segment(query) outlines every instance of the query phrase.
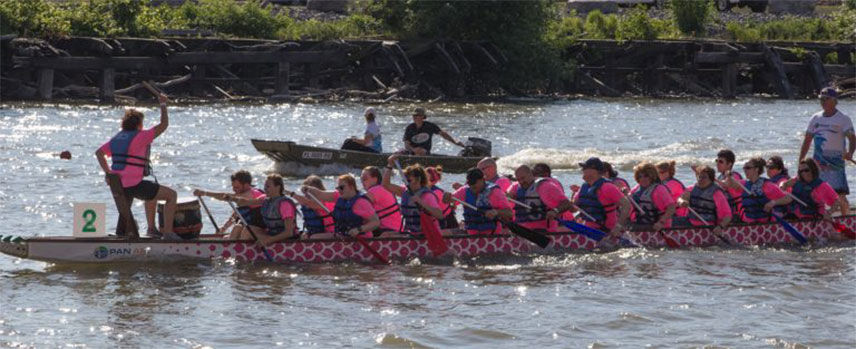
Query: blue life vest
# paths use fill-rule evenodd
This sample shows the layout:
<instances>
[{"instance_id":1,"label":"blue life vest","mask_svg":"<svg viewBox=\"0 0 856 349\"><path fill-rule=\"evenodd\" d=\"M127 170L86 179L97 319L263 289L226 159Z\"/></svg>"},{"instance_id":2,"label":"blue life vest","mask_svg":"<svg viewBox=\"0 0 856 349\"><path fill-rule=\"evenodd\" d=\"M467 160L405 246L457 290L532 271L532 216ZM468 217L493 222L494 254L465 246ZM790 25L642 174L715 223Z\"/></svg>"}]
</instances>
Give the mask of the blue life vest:
<instances>
[{"instance_id":1,"label":"blue life vest","mask_svg":"<svg viewBox=\"0 0 856 349\"><path fill-rule=\"evenodd\" d=\"M783 173L780 173L770 178L769 180L778 185L779 181L783 179L787 180L789 177Z\"/></svg>"},{"instance_id":2,"label":"blue life vest","mask_svg":"<svg viewBox=\"0 0 856 349\"><path fill-rule=\"evenodd\" d=\"M713 224L717 224L718 220L717 209L713 196L717 191L722 192L726 197L729 195L715 184L710 184L707 188L703 189L697 186L694 187L690 194L690 199L689 204L692 209L701 216L702 219L708 223Z\"/></svg>"},{"instance_id":3,"label":"blue life vest","mask_svg":"<svg viewBox=\"0 0 856 349\"><path fill-rule=\"evenodd\" d=\"M635 223L643 225L651 225L657 222L664 212L661 212L654 203L652 197L654 190L659 186L666 187L662 184L658 183L654 183L645 188L640 187L636 192L632 194L633 199L644 212L636 211L635 219ZM664 188L668 191L668 187Z\"/></svg>"},{"instance_id":4,"label":"blue life vest","mask_svg":"<svg viewBox=\"0 0 856 349\"><path fill-rule=\"evenodd\" d=\"M336 233L345 234L350 230L354 228L359 228L363 223L363 217L359 216L353 211L353 207L357 200L364 199L370 202L370 200L363 194L358 191L356 195L347 200L341 197L337 199L332 215L334 219L335 229Z\"/></svg>"},{"instance_id":5,"label":"blue life vest","mask_svg":"<svg viewBox=\"0 0 856 349\"><path fill-rule=\"evenodd\" d=\"M820 178L815 178L812 182L806 183L801 180L797 181L793 187L792 193L795 197L804 202L808 206L803 206L795 200L791 204L791 208L794 209L799 208L799 212L803 215L819 215L818 209L818 205L811 195L815 188L819 187L823 182Z\"/></svg>"},{"instance_id":6,"label":"blue life vest","mask_svg":"<svg viewBox=\"0 0 856 349\"><path fill-rule=\"evenodd\" d=\"M292 208L296 208L296 204L289 198L285 196L280 196L278 197L265 199L262 205L261 210L263 220L269 235L276 235L285 231L285 223L280 211L281 204L287 204L292 206Z\"/></svg>"},{"instance_id":7,"label":"blue life vest","mask_svg":"<svg viewBox=\"0 0 856 349\"><path fill-rule=\"evenodd\" d=\"M301 205L300 208L303 218L303 230L309 235L321 233L325 232L326 225L324 223L324 219L331 216L330 214L320 215L313 209L309 207Z\"/></svg>"},{"instance_id":8,"label":"blue life vest","mask_svg":"<svg viewBox=\"0 0 856 349\"><path fill-rule=\"evenodd\" d=\"M616 204L612 204L604 206L598 199L598 193L604 183L608 182L605 178L601 178L592 185L585 183L581 186L577 204L576 205L594 218L596 223L603 227L605 226L607 214L616 210ZM582 216L585 221L592 221L587 215L583 214Z\"/></svg>"},{"instance_id":9,"label":"blue life vest","mask_svg":"<svg viewBox=\"0 0 856 349\"><path fill-rule=\"evenodd\" d=\"M240 206L238 206L237 209L238 213L242 216L244 220L250 224L252 224L253 220L253 211L258 209L259 211L260 207ZM250 190L254 192L260 192L260 190L256 188L251 188Z\"/></svg>"},{"instance_id":10,"label":"blue life vest","mask_svg":"<svg viewBox=\"0 0 856 349\"><path fill-rule=\"evenodd\" d=\"M123 130L116 134L109 142L112 162L111 169L115 171L119 171L125 169L126 165L142 167L144 176L147 176L151 174L150 160L149 159L150 145L143 156L136 156L128 153L132 140L136 137L139 132L138 130L129 131Z\"/></svg>"},{"instance_id":11,"label":"blue life vest","mask_svg":"<svg viewBox=\"0 0 856 349\"><path fill-rule=\"evenodd\" d=\"M763 191L764 182L768 181L766 178L760 177L756 182L752 183L747 180L746 187L750 192L743 191L742 196L742 213L746 218L755 219L760 219L769 218L770 214L764 211L764 207L770 200Z\"/></svg>"},{"instance_id":12,"label":"blue life vest","mask_svg":"<svg viewBox=\"0 0 856 349\"><path fill-rule=\"evenodd\" d=\"M498 186L486 182L485 188L477 195L473 193L471 188L467 188L465 198L465 202L478 208L478 210L474 210L468 206L464 205L464 217L465 225L468 230L489 231L495 231L497 227L496 221L485 217L483 212L494 208L490 205L489 196L492 190L501 190Z\"/></svg>"},{"instance_id":13,"label":"blue life vest","mask_svg":"<svg viewBox=\"0 0 856 349\"><path fill-rule=\"evenodd\" d=\"M373 136L372 141L372 143L370 147L378 153L382 153L382 137L380 134L375 137L376 136Z\"/></svg>"},{"instance_id":14,"label":"blue life vest","mask_svg":"<svg viewBox=\"0 0 856 349\"><path fill-rule=\"evenodd\" d=\"M413 196L417 196L421 197L426 192L437 197L428 187L423 187L413 194L409 188L402 194L400 203L402 216L404 223L403 230L413 233L421 233L420 214L420 208L415 204L410 203Z\"/></svg>"},{"instance_id":15,"label":"blue life vest","mask_svg":"<svg viewBox=\"0 0 856 349\"><path fill-rule=\"evenodd\" d=\"M537 178L527 189L519 185L515 195L515 200L519 201L528 205L531 208L527 208L518 204L514 206L515 222L521 223L542 221L546 219L547 206L542 201L537 191L538 186L544 182L545 178Z\"/></svg>"}]
</instances>

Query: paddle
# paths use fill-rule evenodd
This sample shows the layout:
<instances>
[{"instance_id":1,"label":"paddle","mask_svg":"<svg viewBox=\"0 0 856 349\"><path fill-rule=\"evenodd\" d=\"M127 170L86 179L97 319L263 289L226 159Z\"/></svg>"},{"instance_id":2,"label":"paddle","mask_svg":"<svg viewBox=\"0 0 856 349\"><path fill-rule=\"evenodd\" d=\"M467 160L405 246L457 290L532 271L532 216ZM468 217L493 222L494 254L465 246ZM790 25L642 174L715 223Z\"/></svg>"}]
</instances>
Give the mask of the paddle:
<instances>
[{"instance_id":1,"label":"paddle","mask_svg":"<svg viewBox=\"0 0 856 349\"><path fill-rule=\"evenodd\" d=\"M231 201L227 201L227 202L244 226L250 233L255 242L259 242L258 238L244 218L238 211L236 205ZM273 262L273 258L265 247L259 246L269 262Z\"/></svg>"},{"instance_id":2,"label":"paddle","mask_svg":"<svg viewBox=\"0 0 856 349\"><path fill-rule=\"evenodd\" d=\"M542 248L546 248L550 244L551 239L545 235L535 231L519 225L519 224L512 222L508 222L502 221L501 223L507 227L512 233L532 242L533 243ZM485 211L476 207L468 203L457 198L453 197L452 199L471 209L483 212Z\"/></svg>"},{"instance_id":3,"label":"paddle","mask_svg":"<svg viewBox=\"0 0 856 349\"><path fill-rule=\"evenodd\" d=\"M835 222L831 220L827 221L841 234L851 239L856 239L856 234L852 230L841 224ZM795 201L804 207L808 208L808 205L803 201L798 198L789 192L784 192Z\"/></svg>"},{"instance_id":4,"label":"paddle","mask_svg":"<svg viewBox=\"0 0 856 349\"><path fill-rule=\"evenodd\" d=\"M341 235L347 238L355 241L372 254L377 260L383 264L390 264L390 261L367 243L362 236L352 236L342 233ZM310 192L306 192L307 196L311 198L314 201L325 211L329 214L332 213L321 201Z\"/></svg>"},{"instance_id":5,"label":"paddle","mask_svg":"<svg viewBox=\"0 0 856 349\"><path fill-rule=\"evenodd\" d=\"M657 231L665 241L668 247L673 248L679 248L680 244L676 241L664 234L661 229ZM633 205L641 214L645 214L645 212L639 204L633 199L632 195L625 195Z\"/></svg>"},{"instance_id":6,"label":"paddle","mask_svg":"<svg viewBox=\"0 0 856 349\"><path fill-rule=\"evenodd\" d=\"M703 224L707 226L711 226L712 225L703 218L692 208L691 207L687 207L689 211L690 212L698 218ZM731 245L731 242L723 236L718 234L713 233L715 236L728 245Z\"/></svg>"},{"instance_id":7,"label":"paddle","mask_svg":"<svg viewBox=\"0 0 856 349\"><path fill-rule=\"evenodd\" d=\"M448 251L448 247L440 232L434 224L431 217L430 217L425 213L420 211L420 227L424 236L425 236L429 248L436 257L441 255ZM406 187L408 184L405 176L398 160L395 160L395 165Z\"/></svg>"},{"instance_id":8,"label":"paddle","mask_svg":"<svg viewBox=\"0 0 856 349\"><path fill-rule=\"evenodd\" d=\"M578 206L577 207L580 213L587 217L590 221L594 222L598 222L594 217ZM583 227L587 229L591 229L598 233L603 234L599 239L594 239L599 242L608 234L581 224L577 223L579 227ZM637 247L639 245L623 237L619 237L621 242L632 247ZM571 197L575 196L575 191L571 189ZM567 225L565 226L573 230L575 229ZM598 235L592 235L594 236L589 236L590 238ZM586 234L579 231L576 232Z\"/></svg>"},{"instance_id":9,"label":"paddle","mask_svg":"<svg viewBox=\"0 0 856 349\"><path fill-rule=\"evenodd\" d=\"M220 229L214 219L213 216L210 211L203 199L202 196L198 196L198 201L199 201L206 212L211 222L215 229L215 233L219 233Z\"/></svg>"},{"instance_id":10,"label":"paddle","mask_svg":"<svg viewBox=\"0 0 856 349\"><path fill-rule=\"evenodd\" d=\"M576 222L557 219L557 222L577 233L584 235L589 238L593 240L598 242L604 238L607 234L601 231Z\"/></svg>"},{"instance_id":11,"label":"paddle","mask_svg":"<svg viewBox=\"0 0 856 349\"><path fill-rule=\"evenodd\" d=\"M794 227L783 219L782 217L778 215L773 212L768 213L794 238L802 244L808 243L806 237ZM747 193L752 194L744 185L736 181L732 181L737 184L741 189Z\"/></svg>"}]
</instances>

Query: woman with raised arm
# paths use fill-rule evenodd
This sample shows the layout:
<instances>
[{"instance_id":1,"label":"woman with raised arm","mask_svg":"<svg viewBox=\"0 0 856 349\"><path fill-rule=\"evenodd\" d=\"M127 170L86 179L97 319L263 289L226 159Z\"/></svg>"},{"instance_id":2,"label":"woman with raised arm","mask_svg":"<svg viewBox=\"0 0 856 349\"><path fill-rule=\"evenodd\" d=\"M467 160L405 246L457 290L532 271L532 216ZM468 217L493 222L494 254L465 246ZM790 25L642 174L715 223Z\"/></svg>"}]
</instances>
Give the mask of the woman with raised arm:
<instances>
[{"instance_id":1,"label":"woman with raised arm","mask_svg":"<svg viewBox=\"0 0 856 349\"><path fill-rule=\"evenodd\" d=\"M420 213L424 213L429 216L430 222L438 232L440 229L439 220L444 217L439 205L439 198L429 189L427 175L423 167L419 164L411 165L403 170L406 185L402 186L391 183L390 178L398 156L397 154L389 157L387 166L383 174L383 185L388 191L401 198L400 207L404 222L403 232L413 235L423 235L420 219Z\"/></svg>"}]
</instances>

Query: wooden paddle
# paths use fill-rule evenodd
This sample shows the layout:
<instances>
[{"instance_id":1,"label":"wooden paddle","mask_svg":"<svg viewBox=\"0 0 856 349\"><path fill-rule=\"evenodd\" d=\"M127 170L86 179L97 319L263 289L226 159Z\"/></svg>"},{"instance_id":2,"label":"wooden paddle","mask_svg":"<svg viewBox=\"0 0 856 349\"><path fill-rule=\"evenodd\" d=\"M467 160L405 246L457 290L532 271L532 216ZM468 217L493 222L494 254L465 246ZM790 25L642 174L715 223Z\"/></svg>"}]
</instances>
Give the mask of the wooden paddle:
<instances>
[{"instance_id":1,"label":"wooden paddle","mask_svg":"<svg viewBox=\"0 0 856 349\"><path fill-rule=\"evenodd\" d=\"M856 234L852 230L841 224L835 222L831 220L827 221L841 234L851 239L856 239ZM784 192L795 201L804 207L808 208L807 204L789 192Z\"/></svg>"},{"instance_id":2,"label":"wooden paddle","mask_svg":"<svg viewBox=\"0 0 856 349\"><path fill-rule=\"evenodd\" d=\"M546 248L552 240L545 235L517 224L518 223L501 221L502 224L509 228L512 233L532 242L542 248ZM471 209L483 212L485 211L476 207L468 203L457 198L453 197L452 199Z\"/></svg>"},{"instance_id":3,"label":"wooden paddle","mask_svg":"<svg viewBox=\"0 0 856 349\"><path fill-rule=\"evenodd\" d=\"M782 217L778 215L773 212L768 213L793 237L801 244L807 243L805 236L794 227L783 219ZM741 183L734 180L733 182L737 184L744 192L751 194L751 192Z\"/></svg>"},{"instance_id":4,"label":"wooden paddle","mask_svg":"<svg viewBox=\"0 0 856 349\"><path fill-rule=\"evenodd\" d=\"M258 238L244 218L239 212L235 204L231 201L227 201L227 202L244 226L250 233L255 242L259 242ZM263 253L266 257L269 262L273 262L273 258L265 247L261 246L260 247Z\"/></svg>"},{"instance_id":5,"label":"wooden paddle","mask_svg":"<svg viewBox=\"0 0 856 349\"><path fill-rule=\"evenodd\" d=\"M198 200L206 212L211 222L215 229L215 233L219 233L220 229L217 224L213 217L213 216L210 211L203 199L202 196L197 196Z\"/></svg>"},{"instance_id":6,"label":"wooden paddle","mask_svg":"<svg viewBox=\"0 0 856 349\"><path fill-rule=\"evenodd\" d=\"M341 235L348 239L355 241L372 254L377 260L383 264L390 264L390 261L386 257L382 255L376 250L369 245L367 241L365 241L363 237L358 235L352 236L342 233ZM311 192L306 192L307 196L311 198L314 201L325 211L329 214L332 212L318 199Z\"/></svg>"},{"instance_id":7,"label":"wooden paddle","mask_svg":"<svg viewBox=\"0 0 856 349\"><path fill-rule=\"evenodd\" d=\"M433 218L420 210L420 228L427 241L428 246L432 251L435 257L439 256L448 251L448 247L440 232L434 224ZM405 185L407 189L408 183L398 160L395 160L395 165Z\"/></svg>"}]
</instances>

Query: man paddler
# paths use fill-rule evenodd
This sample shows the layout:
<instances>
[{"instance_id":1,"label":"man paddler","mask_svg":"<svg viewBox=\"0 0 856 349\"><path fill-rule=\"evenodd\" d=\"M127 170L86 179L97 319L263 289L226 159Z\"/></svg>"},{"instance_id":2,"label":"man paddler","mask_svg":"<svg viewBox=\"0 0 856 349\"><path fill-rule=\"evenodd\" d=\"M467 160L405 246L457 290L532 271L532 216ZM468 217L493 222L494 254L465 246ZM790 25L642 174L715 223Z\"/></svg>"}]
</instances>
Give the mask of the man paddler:
<instances>
[{"instance_id":1,"label":"man paddler","mask_svg":"<svg viewBox=\"0 0 856 349\"><path fill-rule=\"evenodd\" d=\"M403 139L405 146L405 153L411 155L427 155L431 154L432 142L432 138L434 134L438 134L445 139L450 142L461 147L465 147L465 143L456 140L447 133L439 128L436 124L425 121L427 116L424 108L416 108L413 114L413 122L406 127Z\"/></svg>"},{"instance_id":2,"label":"man paddler","mask_svg":"<svg viewBox=\"0 0 856 349\"><path fill-rule=\"evenodd\" d=\"M149 154L150 147L154 139L160 136L167 128L169 124L167 107L168 97L163 94L158 94L161 114L160 123L149 129L143 129L144 114L136 109L127 109L121 122L121 131L100 147L95 153L98 162L105 174L115 174L119 176L126 197L133 202L134 198L143 200L148 228L147 236L160 237L177 240L182 238L173 232L174 214L176 209L177 195L173 189L142 178L151 174ZM162 233L158 231L155 224L155 209L159 199L166 202L164 213L164 225ZM108 167L106 157L111 156L112 164ZM122 227L117 227L117 233L121 231Z\"/></svg>"},{"instance_id":3,"label":"man paddler","mask_svg":"<svg viewBox=\"0 0 856 349\"><path fill-rule=\"evenodd\" d=\"M501 226L496 219L511 220L513 216L510 204L501 188L495 184L485 181L483 172L476 168L470 168L466 174L467 184L457 189L454 194L448 192L444 193L443 202L452 203L452 197L465 202L477 208L477 209L462 205L464 209L464 221L468 234L488 234L500 232Z\"/></svg>"},{"instance_id":4,"label":"man paddler","mask_svg":"<svg viewBox=\"0 0 856 349\"><path fill-rule=\"evenodd\" d=\"M624 225L627 221L631 210L631 205L629 200L614 184L603 178L604 166L602 161L596 157L592 157L585 162L579 164L582 169L582 178L585 183L581 186L579 191L575 194L572 212L581 211L580 216L587 226L607 232L612 236L616 236L624 229Z\"/></svg>"},{"instance_id":5,"label":"man paddler","mask_svg":"<svg viewBox=\"0 0 856 349\"><path fill-rule=\"evenodd\" d=\"M504 176L498 175L496 160L490 157L485 157L477 163L476 168L482 171L484 175L484 180L489 183L497 185L504 192L508 190L512 183L510 179ZM452 184L453 189L458 190L462 185L456 182Z\"/></svg>"},{"instance_id":6,"label":"man paddler","mask_svg":"<svg viewBox=\"0 0 856 349\"><path fill-rule=\"evenodd\" d=\"M827 87L822 89L818 97L823 110L814 114L811 118L800 150L799 161L804 159L812 143L814 144L814 151L812 157L819 166L819 178L829 184L838 193L841 204L841 212L844 216L849 213L849 203L846 196L850 194L845 171L845 161L853 161L853 155L856 148L856 136L851 118L837 109L837 101L838 93L833 87Z\"/></svg>"},{"instance_id":7,"label":"man paddler","mask_svg":"<svg viewBox=\"0 0 856 349\"><path fill-rule=\"evenodd\" d=\"M228 195L240 199L250 200L257 199L264 199L266 194L261 190L252 185L252 176L247 170L239 170L232 174L230 178L233 193L219 192L213 192L197 189L193 191L193 196L205 196L212 197L219 200L224 200ZM260 204L244 206L236 207L242 217L249 225L254 226L263 227L264 225ZM226 233L234 225L227 238L231 240L239 239L243 230L247 228L235 223L241 223L241 221L234 212L230 217L220 228L219 233Z\"/></svg>"},{"instance_id":8,"label":"man paddler","mask_svg":"<svg viewBox=\"0 0 856 349\"><path fill-rule=\"evenodd\" d=\"M535 177L530 167L525 164L516 169L515 174L517 181L510 186L507 191L508 197L526 205L526 206L516 203L514 207L515 222L527 228L551 231L556 231L558 225L555 219L572 207L571 202L567 199L559 186L547 179Z\"/></svg>"}]
</instances>

